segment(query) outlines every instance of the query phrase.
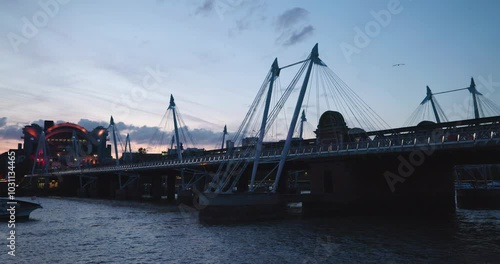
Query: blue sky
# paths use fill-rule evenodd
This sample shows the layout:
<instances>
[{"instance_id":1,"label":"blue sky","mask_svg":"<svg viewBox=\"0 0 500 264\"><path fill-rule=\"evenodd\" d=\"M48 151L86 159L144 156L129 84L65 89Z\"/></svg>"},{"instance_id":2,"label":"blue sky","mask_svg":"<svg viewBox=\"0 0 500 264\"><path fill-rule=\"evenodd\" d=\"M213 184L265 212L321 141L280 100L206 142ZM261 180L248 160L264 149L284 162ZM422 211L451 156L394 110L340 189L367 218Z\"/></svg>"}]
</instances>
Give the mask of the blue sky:
<instances>
[{"instance_id":1,"label":"blue sky","mask_svg":"<svg viewBox=\"0 0 500 264\"><path fill-rule=\"evenodd\" d=\"M136 146L145 143L148 129L159 125L168 106L170 93L174 95L185 122L210 147L226 123L230 132L237 129L275 57L284 65L304 59L315 43L319 43L320 58L392 127L401 127L425 96L425 86L429 85L435 92L469 86L470 76L475 78L478 89L495 102L500 102L500 37L498 33L500 2L492 0L470 1L379 0L329 1L245 1L241 0L139 1L90 1L66 0L16 1L0 0L0 153L17 145L23 126L44 119L80 123L90 129L97 124L107 124L110 115L122 123L124 129L136 133ZM468 94L464 92L437 98L453 120L463 116L467 106ZM342 47L349 45L355 47L356 27L364 32L369 23L378 23L380 29L369 37L369 42L348 57ZM390 21L383 26L372 14L389 11ZM33 24L36 32L25 32L27 21ZM310 124L315 127L318 122L309 117ZM49 9L44 9L44 3L48 3ZM403 62L404 66L392 67Z\"/></svg>"}]
</instances>

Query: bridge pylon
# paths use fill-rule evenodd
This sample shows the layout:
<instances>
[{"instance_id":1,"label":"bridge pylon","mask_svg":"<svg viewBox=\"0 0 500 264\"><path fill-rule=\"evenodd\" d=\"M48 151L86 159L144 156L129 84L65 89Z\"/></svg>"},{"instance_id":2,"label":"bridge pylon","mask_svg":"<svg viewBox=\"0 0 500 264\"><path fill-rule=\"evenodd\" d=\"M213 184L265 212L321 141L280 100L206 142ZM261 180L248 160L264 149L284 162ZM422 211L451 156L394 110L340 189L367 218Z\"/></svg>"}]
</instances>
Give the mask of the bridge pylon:
<instances>
[{"instance_id":1,"label":"bridge pylon","mask_svg":"<svg viewBox=\"0 0 500 264\"><path fill-rule=\"evenodd\" d=\"M176 111L176 107L173 95L171 95L168 109L172 110L173 116L174 128L175 138L177 150L177 155L179 160L182 160L182 152L180 144L179 133L177 117Z\"/></svg>"},{"instance_id":2,"label":"bridge pylon","mask_svg":"<svg viewBox=\"0 0 500 264\"><path fill-rule=\"evenodd\" d=\"M478 103L478 101L476 95L482 95L481 93L477 91L475 82L474 81L473 77L471 77L471 83L468 89L472 96L473 100L474 111L474 115L475 119L481 118L480 117Z\"/></svg>"},{"instance_id":3,"label":"bridge pylon","mask_svg":"<svg viewBox=\"0 0 500 264\"><path fill-rule=\"evenodd\" d=\"M315 63L319 63L320 62L319 58L318 45L317 43L313 48L309 57L309 63L298 98L293 115L289 128L287 136L282 152L275 179L272 190L273 194L277 190L279 182L285 163L290 148L293 135L304 98L305 96L311 73L312 67Z\"/></svg>"}]
</instances>

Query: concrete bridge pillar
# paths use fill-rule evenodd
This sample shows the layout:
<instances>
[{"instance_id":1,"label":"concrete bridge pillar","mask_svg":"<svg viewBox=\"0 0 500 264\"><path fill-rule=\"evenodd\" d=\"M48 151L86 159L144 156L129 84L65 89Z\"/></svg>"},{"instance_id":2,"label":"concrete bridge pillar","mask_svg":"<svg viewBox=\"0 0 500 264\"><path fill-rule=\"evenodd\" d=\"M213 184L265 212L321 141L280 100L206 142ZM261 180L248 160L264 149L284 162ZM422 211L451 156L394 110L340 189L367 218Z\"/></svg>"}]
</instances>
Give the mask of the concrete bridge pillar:
<instances>
[{"instance_id":1,"label":"concrete bridge pillar","mask_svg":"<svg viewBox=\"0 0 500 264\"><path fill-rule=\"evenodd\" d=\"M154 201L160 201L163 193L163 188L162 175L158 173L156 173L151 175L151 194Z\"/></svg>"},{"instance_id":2,"label":"concrete bridge pillar","mask_svg":"<svg viewBox=\"0 0 500 264\"><path fill-rule=\"evenodd\" d=\"M357 214L436 214L447 213L455 211L455 197L453 164L451 155L442 152L427 155L423 152L408 152L399 154L386 154L366 156L353 156L336 159L332 158L312 163L309 173L311 177L311 201L303 203L304 212L310 214L322 213L332 214L342 213Z\"/></svg>"},{"instance_id":3,"label":"concrete bridge pillar","mask_svg":"<svg viewBox=\"0 0 500 264\"><path fill-rule=\"evenodd\" d=\"M80 187L79 180L78 176L73 175L69 175L67 176L60 176L59 179L59 187L61 191L61 195L71 197L78 196L78 194Z\"/></svg>"},{"instance_id":4,"label":"concrete bridge pillar","mask_svg":"<svg viewBox=\"0 0 500 264\"><path fill-rule=\"evenodd\" d=\"M170 173L167 177L166 189L167 193L167 200L170 201L175 201L176 183L176 175L172 173Z\"/></svg>"}]
</instances>

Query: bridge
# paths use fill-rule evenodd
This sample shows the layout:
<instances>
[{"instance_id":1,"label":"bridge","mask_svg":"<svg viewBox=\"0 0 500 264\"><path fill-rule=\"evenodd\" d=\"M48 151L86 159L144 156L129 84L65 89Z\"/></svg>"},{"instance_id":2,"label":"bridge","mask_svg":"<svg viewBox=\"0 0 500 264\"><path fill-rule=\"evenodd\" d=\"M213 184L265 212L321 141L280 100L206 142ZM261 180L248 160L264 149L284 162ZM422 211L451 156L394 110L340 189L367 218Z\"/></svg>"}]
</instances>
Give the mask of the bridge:
<instances>
[{"instance_id":1,"label":"bridge","mask_svg":"<svg viewBox=\"0 0 500 264\"><path fill-rule=\"evenodd\" d=\"M244 120L230 142L235 145L224 145L224 138L221 149L205 151L193 156L183 155L174 97L170 98L169 109L172 113L174 128L171 149L173 154L153 161L119 164L115 126L112 118L108 128L113 134L116 164L106 166L88 167L49 171L47 167L34 167L28 179L59 178L68 191L88 192L89 187L116 195L126 195L131 188L137 194L145 194L144 186L149 186L155 200L160 198L166 185L166 196L171 199L185 195L201 209L202 215L212 218L226 214L267 215L282 211L284 198L293 190L291 183L296 184L298 178L310 180L310 192L307 196L298 194L292 200L303 201L303 208L308 212L371 211L404 212L416 209L425 209L432 212L453 211L455 207L454 194L455 166L467 164L497 164L500 156L500 108L477 91L473 78L469 87L434 93L427 87L427 95L410 118L410 124L423 117L423 109L432 109L434 121L426 121L400 128L391 128L319 58L317 44L307 59L279 68L277 58L273 63ZM436 100L435 95L468 89L473 99L474 118L460 121L448 121ZM280 80L283 70L295 66L301 66L285 90L281 89ZM279 141L268 141L273 127L287 128L286 139ZM306 136L306 111L309 119L318 120L317 129ZM289 123L284 123L279 117L287 109L294 109ZM297 100L290 105L289 97L298 90ZM42 138L37 153L46 153ZM126 144L130 152L130 142L128 138ZM496 115L486 117L488 111ZM308 98L317 98L311 103Z\"/></svg>"}]
</instances>

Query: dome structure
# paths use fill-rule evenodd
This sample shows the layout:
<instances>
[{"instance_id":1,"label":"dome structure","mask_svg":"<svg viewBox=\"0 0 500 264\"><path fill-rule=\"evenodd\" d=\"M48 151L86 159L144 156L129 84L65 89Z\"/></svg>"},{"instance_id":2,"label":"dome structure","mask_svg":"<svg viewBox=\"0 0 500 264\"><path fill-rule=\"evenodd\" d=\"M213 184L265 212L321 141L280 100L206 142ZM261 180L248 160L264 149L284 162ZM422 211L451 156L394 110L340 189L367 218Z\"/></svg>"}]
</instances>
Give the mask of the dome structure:
<instances>
[{"instance_id":1,"label":"dome structure","mask_svg":"<svg viewBox=\"0 0 500 264\"><path fill-rule=\"evenodd\" d=\"M358 127L349 129L348 134L351 135L361 135L366 134L366 131L364 129L360 128L356 128Z\"/></svg>"},{"instance_id":2,"label":"dome structure","mask_svg":"<svg viewBox=\"0 0 500 264\"><path fill-rule=\"evenodd\" d=\"M417 124L417 127L422 127L436 124L436 123L432 121L424 120Z\"/></svg>"},{"instance_id":3,"label":"dome structure","mask_svg":"<svg viewBox=\"0 0 500 264\"><path fill-rule=\"evenodd\" d=\"M319 120L318 128L328 129L329 128L347 128L344 118L339 112L335 111L325 111L321 116Z\"/></svg>"},{"instance_id":4,"label":"dome structure","mask_svg":"<svg viewBox=\"0 0 500 264\"><path fill-rule=\"evenodd\" d=\"M359 128L355 127L357 128L352 128L348 130L348 134L350 138L350 141L357 142L365 141L370 139L367 134L365 130L361 128Z\"/></svg>"},{"instance_id":5,"label":"dome structure","mask_svg":"<svg viewBox=\"0 0 500 264\"><path fill-rule=\"evenodd\" d=\"M317 130L315 131L319 144L338 144L343 142L348 136L348 128L346 124L345 120L341 113L334 111L325 111L321 116L319 120Z\"/></svg>"}]
</instances>

